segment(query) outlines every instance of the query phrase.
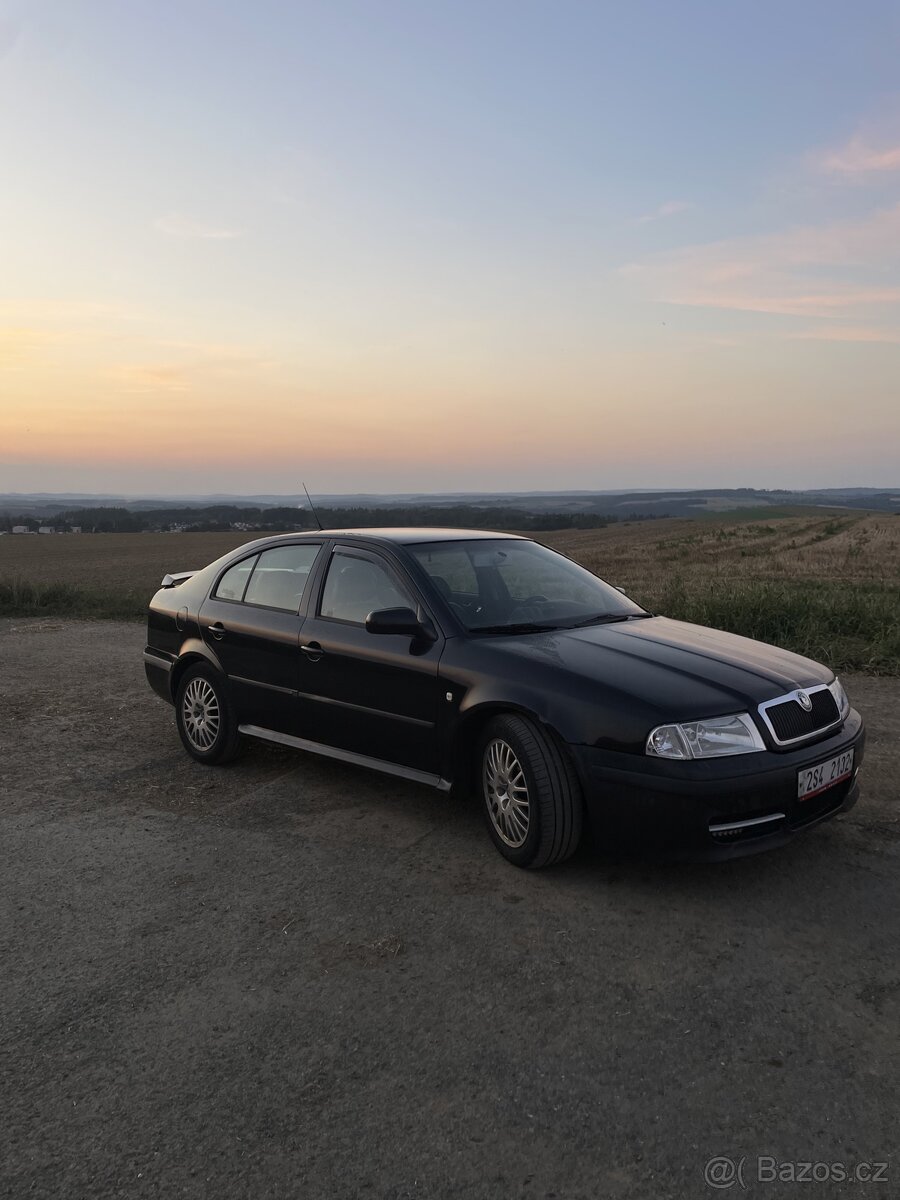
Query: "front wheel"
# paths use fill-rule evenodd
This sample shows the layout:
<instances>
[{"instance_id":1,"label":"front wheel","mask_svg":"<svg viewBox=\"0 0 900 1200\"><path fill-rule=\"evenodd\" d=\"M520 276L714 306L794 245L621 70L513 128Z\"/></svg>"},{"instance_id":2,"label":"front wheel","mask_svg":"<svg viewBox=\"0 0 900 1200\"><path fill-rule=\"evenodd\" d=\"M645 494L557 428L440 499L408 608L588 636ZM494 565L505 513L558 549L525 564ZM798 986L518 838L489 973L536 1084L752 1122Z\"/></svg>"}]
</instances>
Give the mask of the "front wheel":
<instances>
[{"instance_id":1,"label":"front wheel","mask_svg":"<svg viewBox=\"0 0 900 1200\"><path fill-rule=\"evenodd\" d=\"M199 664L187 669L178 684L175 705L178 731L185 749L197 761L207 764L222 764L234 758L241 748L236 716L227 693L224 680L209 667Z\"/></svg>"},{"instance_id":2,"label":"front wheel","mask_svg":"<svg viewBox=\"0 0 900 1200\"><path fill-rule=\"evenodd\" d=\"M487 727L480 743L480 789L490 835L500 853L518 867L537 868L567 859L575 850L581 838L583 819L583 800L578 780L571 762L551 734L527 718L511 713L493 719Z\"/></svg>"}]
</instances>

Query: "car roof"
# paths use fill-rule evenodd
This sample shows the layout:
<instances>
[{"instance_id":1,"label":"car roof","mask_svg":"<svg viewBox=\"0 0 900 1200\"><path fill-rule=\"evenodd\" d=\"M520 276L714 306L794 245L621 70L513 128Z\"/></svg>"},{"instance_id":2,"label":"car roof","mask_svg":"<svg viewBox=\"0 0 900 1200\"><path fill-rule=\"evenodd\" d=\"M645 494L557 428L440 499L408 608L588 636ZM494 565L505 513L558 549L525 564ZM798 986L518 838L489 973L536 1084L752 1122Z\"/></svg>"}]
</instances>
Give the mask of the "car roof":
<instances>
[{"instance_id":1,"label":"car roof","mask_svg":"<svg viewBox=\"0 0 900 1200\"><path fill-rule=\"evenodd\" d=\"M340 537L404 544L413 544L427 542L485 539L508 539L527 540L516 534L484 530L423 527L397 527L369 528L358 528L329 529L321 530L306 530L293 535L281 535L280 540L286 536L299 538Z\"/></svg>"}]
</instances>

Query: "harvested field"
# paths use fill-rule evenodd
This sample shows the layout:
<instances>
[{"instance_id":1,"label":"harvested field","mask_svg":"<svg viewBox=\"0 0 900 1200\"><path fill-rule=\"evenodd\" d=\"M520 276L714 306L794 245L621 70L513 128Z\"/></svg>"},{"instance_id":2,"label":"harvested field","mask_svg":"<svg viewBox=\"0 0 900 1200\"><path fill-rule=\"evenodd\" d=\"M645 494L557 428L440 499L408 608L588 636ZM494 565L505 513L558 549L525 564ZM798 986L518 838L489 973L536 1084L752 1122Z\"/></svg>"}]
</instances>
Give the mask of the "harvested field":
<instances>
[{"instance_id":1,"label":"harvested field","mask_svg":"<svg viewBox=\"0 0 900 1200\"><path fill-rule=\"evenodd\" d=\"M654 612L731 631L790 648L838 668L900 674L900 520L892 515L857 513L806 513L768 520L735 515L734 519L665 521L615 525L600 531L561 531L545 539L603 577L624 588L636 600Z\"/></svg>"},{"instance_id":2,"label":"harvested field","mask_svg":"<svg viewBox=\"0 0 900 1200\"><path fill-rule=\"evenodd\" d=\"M540 535L540 539L563 550L655 612L715 626L785 646L830 663L834 668L900 674L900 518L863 512L804 509L790 515L761 517L758 512L713 518L625 522L597 530L570 530ZM196 568L253 538L254 534L181 534L111 534L0 538L0 615L143 617L147 601L165 572Z\"/></svg>"},{"instance_id":3,"label":"harvested field","mask_svg":"<svg viewBox=\"0 0 900 1200\"><path fill-rule=\"evenodd\" d=\"M196 569L258 535L243 533L182 533L100 534L0 537L0 579L22 578L40 584L64 582L75 586L113 592L123 588L139 590L145 597L157 588L162 575L169 571Z\"/></svg>"},{"instance_id":4,"label":"harvested field","mask_svg":"<svg viewBox=\"0 0 900 1200\"><path fill-rule=\"evenodd\" d=\"M807 512L802 515L765 519L736 516L732 519L676 520L617 524L601 530L564 530L543 538L604 577L625 587L648 604L663 591L673 576L683 575L704 581L724 580L813 582L833 584L900 587L900 519L892 515L857 513L823 515Z\"/></svg>"},{"instance_id":5,"label":"harvested field","mask_svg":"<svg viewBox=\"0 0 900 1200\"><path fill-rule=\"evenodd\" d=\"M107 617L117 619L142 619L148 602L166 572L197 569L257 535L242 533L215 533L199 534L150 533L144 534L108 534L9 536L0 538L0 615L59 615Z\"/></svg>"}]
</instances>

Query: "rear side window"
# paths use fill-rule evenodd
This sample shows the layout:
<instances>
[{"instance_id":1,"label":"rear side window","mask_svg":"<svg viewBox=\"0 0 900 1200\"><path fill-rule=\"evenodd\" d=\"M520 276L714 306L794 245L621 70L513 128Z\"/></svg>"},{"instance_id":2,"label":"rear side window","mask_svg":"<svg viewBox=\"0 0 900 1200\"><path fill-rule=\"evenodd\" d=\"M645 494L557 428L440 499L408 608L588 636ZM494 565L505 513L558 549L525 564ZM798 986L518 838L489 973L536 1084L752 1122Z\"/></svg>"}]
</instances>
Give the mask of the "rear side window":
<instances>
[{"instance_id":1,"label":"rear side window","mask_svg":"<svg viewBox=\"0 0 900 1200\"><path fill-rule=\"evenodd\" d=\"M263 552L258 557L249 583L243 596L244 602L294 612L298 611L311 568L321 548L317 543L277 547Z\"/></svg>"},{"instance_id":2,"label":"rear side window","mask_svg":"<svg viewBox=\"0 0 900 1200\"><path fill-rule=\"evenodd\" d=\"M258 556L253 556L239 562L227 570L220 579L214 594L216 598L235 601L239 601L243 599L245 589Z\"/></svg>"}]
</instances>

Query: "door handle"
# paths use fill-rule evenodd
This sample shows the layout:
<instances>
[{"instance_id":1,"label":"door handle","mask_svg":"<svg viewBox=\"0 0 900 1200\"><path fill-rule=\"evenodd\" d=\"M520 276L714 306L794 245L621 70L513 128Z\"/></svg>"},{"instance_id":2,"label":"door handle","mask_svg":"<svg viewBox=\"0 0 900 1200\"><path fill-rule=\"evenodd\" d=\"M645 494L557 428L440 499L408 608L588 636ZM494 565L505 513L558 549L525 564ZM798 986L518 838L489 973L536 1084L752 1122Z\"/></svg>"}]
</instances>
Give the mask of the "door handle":
<instances>
[{"instance_id":1,"label":"door handle","mask_svg":"<svg viewBox=\"0 0 900 1200\"><path fill-rule=\"evenodd\" d=\"M306 656L309 661L314 662L319 660L322 656L324 652L322 647L318 642L314 641L300 646L301 652Z\"/></svg>"},{"instance_id":2,"label":"door handle","mask_svg":"<svg viewBox=\"0 0 900 1200\"><path fill-rule=\"evenodd\" d=\"M215 622L208 627L210 633L216 640L220 640L224 637L226 630L224 625L220 622Z\"/></svg>"}]
</instances>

